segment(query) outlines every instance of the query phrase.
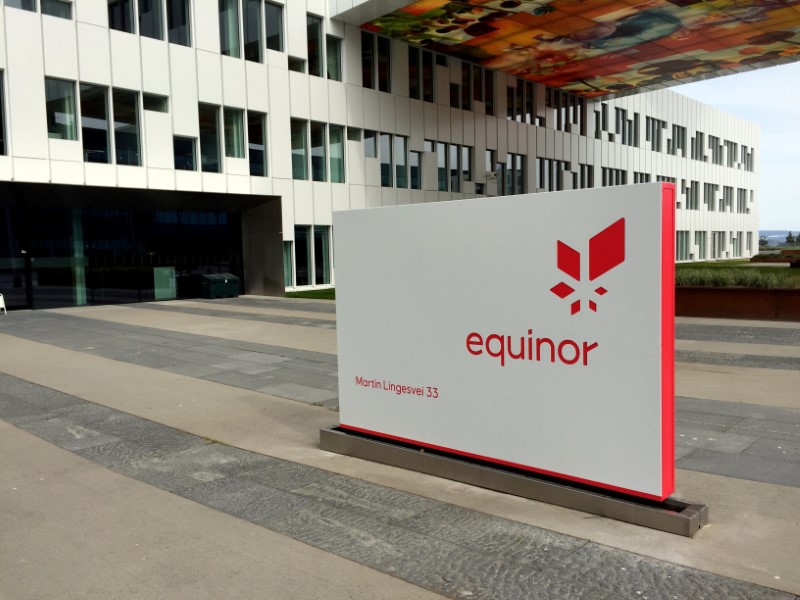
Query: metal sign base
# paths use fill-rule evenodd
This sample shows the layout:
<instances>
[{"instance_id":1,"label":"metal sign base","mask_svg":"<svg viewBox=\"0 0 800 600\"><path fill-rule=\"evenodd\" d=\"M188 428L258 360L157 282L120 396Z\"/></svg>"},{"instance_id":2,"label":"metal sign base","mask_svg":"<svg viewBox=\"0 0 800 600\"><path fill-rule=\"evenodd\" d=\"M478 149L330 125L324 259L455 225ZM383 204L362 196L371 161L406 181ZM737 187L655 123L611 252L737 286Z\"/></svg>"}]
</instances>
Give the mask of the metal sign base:
<instances>
[{"instance_id":1,"label":"metal sign base","mask_svg":"<svg viewBox=\"0 0 800 600\"><path fill-rule=\"evenodd\" d=\"M708 521L708 505L686 503L670 498L662 502L650 501L565 481L421 448L410 445L351 432L335 428L320 430L320 448L324 450L433 475L538 501L692 538Z\"/></svg>"}]
</instances>

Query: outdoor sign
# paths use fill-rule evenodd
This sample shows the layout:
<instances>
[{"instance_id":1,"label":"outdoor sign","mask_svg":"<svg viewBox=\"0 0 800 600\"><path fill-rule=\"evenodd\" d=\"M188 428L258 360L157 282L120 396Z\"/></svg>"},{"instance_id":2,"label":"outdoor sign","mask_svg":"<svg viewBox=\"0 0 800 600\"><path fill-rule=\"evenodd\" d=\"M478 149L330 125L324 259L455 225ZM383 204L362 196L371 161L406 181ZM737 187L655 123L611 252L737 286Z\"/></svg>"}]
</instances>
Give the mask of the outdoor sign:
<instances>
[{"instance_id":1,"label":"outdoor sign","mask_svg":"<svg viewBox=\"0 0 800 600\"><path fill-rule=\"evenodd\" d=\"M674 184L659 183L338 212L334 216L341 427L648 498L663 500L674 491Z\"/></svg>"}]
</instances>

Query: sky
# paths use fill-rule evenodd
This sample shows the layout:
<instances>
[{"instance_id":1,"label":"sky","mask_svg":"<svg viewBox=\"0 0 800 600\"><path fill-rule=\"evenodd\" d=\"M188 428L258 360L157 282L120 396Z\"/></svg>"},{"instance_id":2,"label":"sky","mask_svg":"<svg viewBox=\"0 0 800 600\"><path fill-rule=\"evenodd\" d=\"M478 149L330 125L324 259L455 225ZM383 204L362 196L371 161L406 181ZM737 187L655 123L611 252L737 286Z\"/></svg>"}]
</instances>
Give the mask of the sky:
<instances>
[{"instance_id":1,"label":"sky","mask_svg":"<svg viewBox=\"0 0 800 600\"><path fill-rule=\"evenodd\" d=\"M760 147L756 148L757 167L760 175L760 192L757 197L759 208L759 228L763 230L776 229L800 230L800 63L788 64L715 78L700 82L674 86L672 90L757 123L761 126Z\"/></svg>"}]
</instances>

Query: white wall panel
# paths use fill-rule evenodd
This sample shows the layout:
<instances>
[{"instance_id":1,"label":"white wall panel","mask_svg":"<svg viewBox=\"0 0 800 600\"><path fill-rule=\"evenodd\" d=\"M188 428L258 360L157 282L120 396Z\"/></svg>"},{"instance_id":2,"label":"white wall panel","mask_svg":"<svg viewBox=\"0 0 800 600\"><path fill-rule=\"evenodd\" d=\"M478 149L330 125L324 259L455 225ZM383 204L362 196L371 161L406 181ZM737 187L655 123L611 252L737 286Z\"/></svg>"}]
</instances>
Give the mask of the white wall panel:
<instances>
[{"instance_id":1,"label":"white wall panel","mask_svg":"<svg viewBox=\"0 0 800 600\"><path fill-rule=\"evenodd\" d=\"M147 176L146 169L139 167L117 165L117 180L119 187L128 188L139 188L143 189L147 187Z\"/></svg>"},{"instance_id":2,"label":"white wall panel","mask_svg":"<svg viewBox=\"0 0 800 600\"><path fill-rule=\"evenodd\" d=\"M175 171L176 189L184 191L202 191L202 178L201 173L194 171L185 171L180 170Z\"/></svg>"},{"instance_id":3,"label":"white wall panel","mask_svg":"<svg viewBox=\"0 0 800 600\"><path fill-rule=\"evenodd\" d=\"M198 137L199 133L198 117L197 72L194 50L174 44L169 44L171 87L171 102L170 113L172 117L174 134L183 136Z\"/></svg>"},{"instance_id":4,"label":"white wall panel","mask_svg":"<svg viewBox=\"0 0 800 600\"><path fill-rule=\"evenodd\" d=\"M201 102L219 105L223 105L221 62L221 55L203 51L196 51L197 65L198 99Z\"/></svg>"},{"instance_id":5,"label":"white wall panel","mask_svg":"<svg viewBox=\"0 0 800 600\"><path fill-rule=\"evenodd\" d=\"M316 121L327 122L331 121L330 114L330 102L328 92L328 80L317 76L311 76L307 78L309 95L310 115L311 119Z\"/></svg>"},{"instance_id":6,"label":"white wall panel","mask_svg":"<svg viewBox=\"0 0 800 600\"><path fill-rule=\"evenodd\" d=\"M143 130L145 153L145 162L148 167L163 169L174 169L174 156L171 117L168 113L164 113L145 110L142 111L143 119Z\"/></svg>"},{"instance_id":7,"label":"white wall panel","mask_svg":"<svg viewBox=\"0 0 800 600\"><path fill-rule=\"evenodd\" d=\"M76 20L80 22L96 25L108 28L108 5L107 0L78 0L73 3L75 11Z\"/></svg>"},{"instance_id":8,"label":"white wall panel","mask_svg":"<svg viewBox=\"0 0 800 600\"><path fill-rule=\"evenodd\" d=\"M296 0L292 0L285 3L284 18L286 30L286 48L288 55L303 59L307 59L307 38L306 11L305 2Z\"/></svg>"},{"instance_id":9,"label":"white wall panel","mask_svg":"<svg viewBox=\"0 0 800 600\"><path fill-rule=\"evenodd\" d=\"M152 189L171 190L175 190L175 171L172 169L165 169L147 168L148 188Z\"/></svg>"},{"instance_id":10,"label":"white wall panel","mask_svg":"<svg viewBox=\"0 0 800 600\"><path fill-rule=\"evenodd\" d=\"M222 85L223 105L228 106L242 108L247 108L247 90L245 70L245 66L249 61L223 56L221 57L222 77Z\"/></svg>"},{"instance_id":11,"label":"white wall panel","mask_svg":"<svg viewBox=\"0 0 800 600\"><path fill-rule=\"evenodd\" d=\"M108 187L112 187L116 186L116 169L115 165L108 164L84 163L83 167L85 179L85 184L91 186Z\"/></svg>"},{"instance_id":12,"label":"white wall panel","mask_svg":"<svg viewBox=\"0 0 800 600\"><path fill-rule=\"evenodd\" d=\"M268 131L270 132L270 156L271 160L270 173L273 178L291 180L292 174L291 166L290 135L290 109L289 98L286 92L289 86L288 77L288 71L269 66L270 79L269 92L270 106Z\"/></svg>"},{"instance_id":13,"label":"white wall panel","mask_svg":"<svg viewBox=\"0 0 800 600\"><path fill-rule=\"evenodd\" d=\"M192 36L192 42L194 47L201 51L206 51L220 55L220 44L218 3L211 0L196 0L191 3L193 11Z\"/></svg>"},{"instance_id":14,"label":"white wall panel","mask_svg":"<svg viewBox=\"0 0 800 600\"><path fill-rule=\"evenodd\" d=\"M133 90L140 90L142 85L139 44L138 36L114 30L109 31L111 46L112 82L115 87Z\"/></svg>"},{"instance_id":15,"label":"white wall panel","mask_svg":"<svg viewBox=\"0 0 800 600\"><path fill-rule=\"evenodd\" d=\"M80 168L76 168L76 163L71 161L63 161L50 159L50 182L56 184L82 185L84 183L83 170Z\"/></svg>"},{"instance_id":16,"label":"white wall panel","mask_svg":"<svg viewBox=\"0 0 800 600\"><path fill-rule=\"evenodd\" d=\"M71 161L75 163L83 163L83 152L81 142L79 141L56 139L49 139L49 154L50 160L67 161Z\"/></svg>"},{"instance_id":17,"label":"white wall panel","mask_svg":"<svg viewBox=\"0 0 800 600\"><path fill-rule=\"evenodd\" d=\"M5 9L6 41L7 47L15 50L7 56L7 70L4 74L4 83L7 90L6 123L10 132L11 150L16 157L47 159L48 155L48 142L45 109L44 63L42 53L42 42L39 16L35 13L13 9ZM18 180L29 181L40 181L42 165L35 163L22 163L18 166L15 160L15 175ZM46 161L43 169L49 173Z\"/></svg>"},{"instance_id":18,"label":"white wall panel","mask_svg":"<svg viewBox=\"0 0 800 600\"><path fill-rule=\"evenodd\" d=\"M265 113L269 111L269 100L267 67L261 64L248 61L244 61L246 76L247 98L247 108Z\"/></svg>"},{"instance_id":19,"label":"white wall panel","mask_svg":"<svg viewBox=\"0 0 800 600\"><path fill-rule=\"evenodd\" d=\"M80 81L110 86L111 82L110 44L108 31L106 28L78 22L77 27L77 33ZM162 77L168 78L169 70L164 68L167 60L162 60L159 64Z\"/></svg>"},{"instance_id":20,"label":"white wall panel","mask_svg":"<svg viewBox=\"0 0 800 600\"><path fill-rule=\"evenodd\" d=\"M339 82L328 81L328 106L330 113L330 122L344 125L348 124L347 95L347 86Z\"/></svg>"},{"instance_id":21,"label":"white wall panel","mask_svg":"<svg viewBox=\"0 0 800 600\"><path fill-rule=\"evenodd\" d=\"M321 182L313 182L312 186L313 190L313 201L314 219L313 223L319 225L332 225L332 185Z\"/></svg>"},{"instance_id":22,"label":"white wall panel","mask_svg":"<svg viewBox=\"0 0 800 600\"><path fill-rule=\"evenodd\" d=\"M310 119L310 104L309 77L303 74L292 71L289 71L289 99L291 115L298 118Z\"/></svg>"},{"instance_id":23,"label":"white wall panel","mask_svg":"<svg viewBox=\"0 0 800 600\"><path fill-rule=\"evenodd\" d=\"M45 159L14 157L13 162L15 181L36 182L48 183L50 179L50 170L49 161Z\"/></svg>"},{"instance_id":24,"label":"white wall panel","mask_svg":"<svg viewBox=\"0 0 800 600\"><path fill-rule=\"evenodd\" d=\"M42 19L42 31L44 47L45 72L47 76L57 77L65 79L78 80L78 52L75 22L43 14Z\"/></svg>"},{"instance_id":25,"label":"white wall panel","mask_svg":"<svg viewBox=\"0 0 800 600\"><path fill-rule=\"evenodd\" d=\"M202 188L204 192L223 193L227 192L227 179L225 174L221 173L216 173L202 172Z\"/></svg>"},{"instance_id":26,"label":"white wall panel","mask_svg":"<svg viewBox=\"0 0 800 600\"><path fill-rule=\"evenodd\" d=\"M312 182L307 181L293 180L293 191L295 223L300 224L314 224L314 214L313 187Z\"/></svg>"}]
</instances>

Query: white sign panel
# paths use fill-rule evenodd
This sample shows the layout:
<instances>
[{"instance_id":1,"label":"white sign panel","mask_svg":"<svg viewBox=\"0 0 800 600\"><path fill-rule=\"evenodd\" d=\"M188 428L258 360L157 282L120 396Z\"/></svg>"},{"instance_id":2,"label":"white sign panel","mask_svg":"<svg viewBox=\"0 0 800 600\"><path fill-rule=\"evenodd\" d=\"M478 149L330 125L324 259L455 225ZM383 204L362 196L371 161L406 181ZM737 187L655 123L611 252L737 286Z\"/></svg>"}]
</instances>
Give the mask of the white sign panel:
<instances>
[{"instance_id":1,"label":"white sign panel","mask_svg":"<svg viewBox=\"0 0 800 600\"><path fill-rule=\"evenodd\" d=\"M341 427L650 498L663 499L674 491L674 362L674 185L662 183L341 212L334 215Z\"/></svg>"}]
</instances>

